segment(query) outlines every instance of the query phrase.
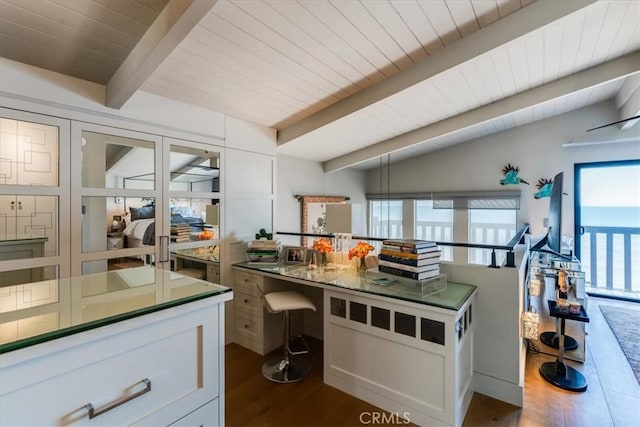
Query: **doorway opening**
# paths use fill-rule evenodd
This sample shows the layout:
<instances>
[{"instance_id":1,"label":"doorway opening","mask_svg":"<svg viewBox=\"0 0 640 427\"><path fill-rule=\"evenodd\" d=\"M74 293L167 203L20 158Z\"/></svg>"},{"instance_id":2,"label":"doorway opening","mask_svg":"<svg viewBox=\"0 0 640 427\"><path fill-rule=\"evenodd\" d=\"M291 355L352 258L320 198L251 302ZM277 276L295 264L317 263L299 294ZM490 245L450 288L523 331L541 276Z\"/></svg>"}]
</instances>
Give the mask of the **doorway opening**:
<instances>
[{"instance_id":1,"label":"doorway opening","mask_svg":"<svg viewBox=\"0 0 640 427\"><path fill-rule=\"evenodd\" d=\"M636 160L575 164L575 220L576 254L581 261L586 275L586 289L588 294L635 301L640 301L640 158Z\"/></svg>"}]
</instances>

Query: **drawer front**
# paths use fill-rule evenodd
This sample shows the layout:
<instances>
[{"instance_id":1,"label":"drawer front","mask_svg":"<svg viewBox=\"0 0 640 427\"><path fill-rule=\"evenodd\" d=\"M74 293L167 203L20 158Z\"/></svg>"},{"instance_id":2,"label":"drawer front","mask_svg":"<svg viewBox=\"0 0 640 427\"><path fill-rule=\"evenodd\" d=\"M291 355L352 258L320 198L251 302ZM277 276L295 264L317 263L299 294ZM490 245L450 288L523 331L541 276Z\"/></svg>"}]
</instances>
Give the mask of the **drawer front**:
<instances>
[{"instance_id":1,"label":"drawer front","mask_svg":"<svg viewBox=\"0 0 640 427\"><path fill-rule=\"evenodd\" d=\"M239 311L246 313L246 315L250 316L254 316L262 318L263 314L263 297L249 294L238 291L234 296L234 308Z\"/></svg>"},{"instance_id":2,"label":"drawer front","mask_svg":"<svg viewBox=\"0 0 640 427\"><path fill-rule=\"evenodd\" d=\"M219 284L220 282L220 270L218 265L214 265L208 264L207 267L207 281Z\"/></svg>"},{"instance_id":3,"label":"drawer front","mask_svg":"<svg viewBox=\"0 0 640 427\"><path fill-rule=\"evenodd\" d=\"M260 296L260 289L262 289L263 280L262 276L243 272L236 271L234 284L237 291L252 295Z\"/></svg>"},{"instance_id":4,"label":"drawer front","mask_svg":"<svg viewBox=\"0 0 640 427\"><path fill-rule=\"evenodd\" d=\"M235 329L237 334L253 341L260 343L262 343L263 337L262 329L263 325L262 318L251 316L241 311L235 311Z\"/></svg>"},{"instance_id":5,"label":"drawer front","mask_svg":"<svg viewBox=\"0 0 640 427\"><path fill-rule=\"evenodd\" d=\"M9 379L0 387L0 425L85 425L129 425L154 414L156 418L160 415L164 425L176 420L179 416L203 405L219 395L218 306L158 321L117 334L31 360L28 365L13 369L28 369L33 377L35 371L41 381L20 384L13 373L3 370L2 376ZM90 420L87 404L91 404L98 415ZM132 399L133 394L144 391L147 386L149 390ZM118 402L123 403L107 411L102 411ZM100 328L89 332L99 334ZM144 383L147 378L150 385Z\"/></svg>"},{"instance_id":6,"label":"drawer front","mask_svg":"<svg viewBox=\"0 0 640 427\"><path fill-rule=\"evenodd\" d=\"M219 398L201 407L175 422L169 425L173 427L191 427L195 426L208 427L215 427L223 425L225 424L219 420Z\"/></svg>"}]
</instances>

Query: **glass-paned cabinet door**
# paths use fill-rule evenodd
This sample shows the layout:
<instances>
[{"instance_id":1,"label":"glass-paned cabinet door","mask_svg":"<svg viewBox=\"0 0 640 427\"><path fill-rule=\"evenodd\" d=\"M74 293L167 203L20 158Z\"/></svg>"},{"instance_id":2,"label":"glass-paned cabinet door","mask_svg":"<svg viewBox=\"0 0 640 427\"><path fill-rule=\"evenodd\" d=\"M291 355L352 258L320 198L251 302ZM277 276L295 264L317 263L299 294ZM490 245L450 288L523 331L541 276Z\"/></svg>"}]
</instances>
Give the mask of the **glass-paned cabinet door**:
<instances>
[{"instance_id":1,"label":"glass-paned cabinet door","mask_svg":"<svg viewBox=\"0 0 640 427\"><path fill-rule=\"evenodd\" d=\"M168 212L166 227L169 237L170 263L167 267L179 272L214 282L219 282L220 243L220 221L221 153L216 147L187 141L181 141L165 138L165 153L169 157L164 159L165 175L165 195L168 201Z\"/></svg>"},{"instance_id":2,"label":"glass-paned cabinet door","mask_svg":"<svg viewBox=\"0 0 640 427\"><path fill-rule=\"evenodd\" d=\"M22 284L57 278L69 274L69 149L69 121L25 112L2 108L0 112L0 286Z\"/></svg>"},{"instance_id":3,"label":"glass-paned cabinet door","mask_svg":"<svg viewBox=\"0 0 640 427\"><path fill-rule=\"evenodd\" d=\"M72 208L74 223L79 224L79 233L75 234L72 246L74 255L73 266L75 275L88 274L155 264L160 252L158 243L162 227L156 227L156 223L161 224L163 211L155 208L161 199L160 163L162 154L160 136L117 128L74 122L72 127L73 153L81 166L73 172L73 193Z\"/></svg>"}]
</instances>

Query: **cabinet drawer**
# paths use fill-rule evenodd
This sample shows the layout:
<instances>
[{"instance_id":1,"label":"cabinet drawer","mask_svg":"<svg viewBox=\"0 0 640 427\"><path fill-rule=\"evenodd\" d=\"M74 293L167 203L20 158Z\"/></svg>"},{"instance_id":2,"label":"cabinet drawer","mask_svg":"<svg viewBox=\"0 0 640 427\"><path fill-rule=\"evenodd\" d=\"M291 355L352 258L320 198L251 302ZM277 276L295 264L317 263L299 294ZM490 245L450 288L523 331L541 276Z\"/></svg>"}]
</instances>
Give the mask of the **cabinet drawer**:
<instances>
[{"instance_id":1,"label":"cabinet drawer","mask_svg":"<svg viewBox=\"0 0 640 427\"><path fill-rule=\"evenodd\" d=\"M235 279L234 283L237 291L242 292L246 294L259 296L261 295L260 290L262 289L263 281L262 276L243 272L235 272Z\"/></svg>"},{"instance_id":2,"label":"cabinet drawer","mask_svg":"<svg viewBox=\"0 0 640 427\"><path fill-rule=\"evenodd\" d=\"M262 327L263 325L262 318L248 315L241 311L235 311L235 329L237 334L253 341L260 343L262 343L263 338Z\"/></svg>"},{"instance_id":3,"label":"cabinet drawer","mask_svg":"<svg viewBox=\"0 0 640 427\"><path fill-rule=\"evenodd\" d=\"M236 310L245 312L247 315L254 316L262 318L263 310L263 297L249 294L238 291L235 293L234 300L234 307Z\"/></svg>"},{"instance_id":4,"label":"cabinet drawer","mask_svg":"<svg viewBox=\"0 0 640 427\"><path fill-rule=\"evenodd\" d=\"M134 328L58 351L50 351L56 341L44 344L43 356L30 360L26 363L4 368L0 400L0 425L104 425L114 426L145 422L150 417L158 423L166 425L185 413L184 408L198 408L219 395L219 353L216 346L218 341L218 307L214 306L147 324L137 324ZM91 404L98 413L111 405L122 401L126 402L89 419L87 404ZM150 388L147 392L130 399L133 394L144 390ZM100 328L86 332L100 336ZM150 386L144 384L143 379L149 379Z\"/></svg>"},{"instance_id":5,"label":"cabinet drawer","mask_svg":"<svg viewBox=\"0 0 640 427\"><path fill-rule=\"evenodd\" d=\"M218 265L214 265L208 264L207 267L207 281L214 283L220 283L220 270Z\"/></svg>"},{"instance_id":6,"label":"cabinet drawer","mask_svg":"<svg viewBox=\"0 0 640 427\"><path fill-rule=\"evenodd\" d=\"M256 274L246 273L243 271L235 271L235 285L239 287L238 290L245 293L251 294L260 295L258 289L262 289L262 276Z\"/></svg>"},{"instance_id":7,"label":"cabinet drawer","mask_svg":"<svg viewBox=\"0 0 640 427\"><path fill-rule=\"evenodd\" d=\"M196 426L207 427L211 427L224 425L224 420L219 420L219 399L214 400L192 412L186 416L178 420L174 423L170 424L170 426L177 427L191 427Z\"/></svg>"}]
</instances>

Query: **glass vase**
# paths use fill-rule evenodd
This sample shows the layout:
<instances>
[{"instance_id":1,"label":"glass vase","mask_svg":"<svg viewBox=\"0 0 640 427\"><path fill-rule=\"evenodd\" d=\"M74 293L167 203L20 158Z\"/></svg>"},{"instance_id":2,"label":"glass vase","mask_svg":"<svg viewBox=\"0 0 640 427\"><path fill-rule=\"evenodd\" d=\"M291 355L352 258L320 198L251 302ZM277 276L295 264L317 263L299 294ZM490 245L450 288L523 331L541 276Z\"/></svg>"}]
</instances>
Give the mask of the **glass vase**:
<instances>
[{"instance_id":1,"label":"glass vase","mask_svg":"<svg viewBox=\"0 0 640 427\"><path fill-rule=\"evenodd\" d=\"M328 254L326 253L321 252L320 255L320 257L319 266L323 267L327 265L328 263Z\"/></svg>"},{"instance_id":2,"label":"glass vase","mask_svg":"<svg viewBox=\"0 0 640 427\"><path fill-rule=\"evenodd\" d=\"M359 258L358 262L356 264L356 269L359 274L364 275L366 274L367 267L364 256L363 258Z\"/></svg>"}]
</instances>

